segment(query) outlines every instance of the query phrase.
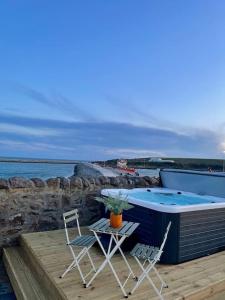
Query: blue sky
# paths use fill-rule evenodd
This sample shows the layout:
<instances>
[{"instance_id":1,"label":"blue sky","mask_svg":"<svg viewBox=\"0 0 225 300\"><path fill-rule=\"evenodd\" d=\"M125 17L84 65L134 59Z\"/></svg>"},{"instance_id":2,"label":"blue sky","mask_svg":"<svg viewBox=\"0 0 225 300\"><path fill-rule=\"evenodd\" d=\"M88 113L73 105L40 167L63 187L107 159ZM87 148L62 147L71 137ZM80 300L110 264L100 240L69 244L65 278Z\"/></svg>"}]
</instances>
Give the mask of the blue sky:
<instances>
[{"instance_id":1,"label":"blue sky","mask_svg":"<svg viewBox=\"0 0 225 300\"><path fill-rule=\"evenodd\" d=\"M112 0L41 1L23 0L9 1L3 0L0 4L0 156L9 156L80 159L104 159L118 157L167 156L188 157L217 157L224 158L225 138L225 0L154 1Z\"/></svg>"}]
</instances>

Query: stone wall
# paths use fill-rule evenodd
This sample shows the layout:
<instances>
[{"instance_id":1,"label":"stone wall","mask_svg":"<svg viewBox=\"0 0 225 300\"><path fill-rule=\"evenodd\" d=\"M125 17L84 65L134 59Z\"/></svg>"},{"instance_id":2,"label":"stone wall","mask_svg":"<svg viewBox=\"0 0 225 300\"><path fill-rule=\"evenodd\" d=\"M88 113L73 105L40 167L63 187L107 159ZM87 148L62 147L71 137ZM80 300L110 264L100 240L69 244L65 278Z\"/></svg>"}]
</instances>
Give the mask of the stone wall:
<instances>
[{"instance_id":1,"label":"stone wall","mask_svg":"<svg viewBox=\"0 0 225 300\"><path fill-rule=\"evenodd\" d=\"M79 208L80 221L81 225L87 225L95 221L100 217L101 209L100 204L94 200L95 196L100 194L101 189L106 188L126 188L155 186L160 184L159 179L146 176L144 177L106 177L102 176L98 177L81 177L73 176L69 178L60 177L49 179L45 181L38 178L34 178L30 180L20 177L13 177L9 179L0 179L0 249L5 246L16 244L19 236L21 233L56 229L63 228L62 213L74 208Z\"/></svg>"}]
</instances>

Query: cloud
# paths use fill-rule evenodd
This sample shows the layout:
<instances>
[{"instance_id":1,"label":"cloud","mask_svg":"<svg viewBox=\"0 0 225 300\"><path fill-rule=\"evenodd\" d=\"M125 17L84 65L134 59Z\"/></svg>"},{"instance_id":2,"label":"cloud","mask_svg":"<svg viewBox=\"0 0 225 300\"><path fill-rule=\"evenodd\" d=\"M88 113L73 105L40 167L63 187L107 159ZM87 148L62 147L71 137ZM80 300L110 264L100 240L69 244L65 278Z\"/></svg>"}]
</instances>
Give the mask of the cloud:
<instances>
[{"instance_id":1,"label":"cloud","mask_svg":"<svg viewBox=\"0 0 225 300\"><path fill-rule=\"evenodd\" d=\"M107 95L104 100L110 104L112 108L117 110L117 114L120 119L122 114L122 119L128 121L132 120L132 124L137 126L141 126L153 128L157 128L169 130L185 135L189 135L190 129L186 127L179 125L175 122L158 117L150 113L151 107L151 100L148 107L144 106L144 107L140 105L141 101L138 101L138 105L130 98L126 99Z\"/></svg>"},{"instance_id":2,"label":"cloud","mask_svg":"<svg viewBox=\"0 0 225 300\"><path fill-rule=\"evenodd\" d=\"M18 125L6 123L0 123L0 133L12 133L20 135L27 135L44 137L45 136L56 136L60 134L59 131L56 130L52 128L42 128L42 129L25 126Z\"/></svg>"},{"instance_id":3,"label":"cloud","mask_svg":"<svg viewBox=\"0 0 225 300\"><path fill-rule=\"evenodd\" d=\"M79 105L76 105L75 100L71 100L67 97L59 93L54 93L54 94L50 96L38 90L25 85L20 84L16 83L17 84L13 83L13 88L16 92L21 94L36 102L48 107L49 108L73 117L75 119L77 118L81 120L85 119L86 120L93 120L95 119L93 115L85 110L81 109Z\"/></svg>"},{"instance_id":4,"label":"cloud","mask_svg":"<svg viewBox=\"0 0 225 300\"><path fill-rule=\"evenodd\" d=\"M166 154L162 152L152 150L144 149L139 149L119 148L115 148L113 149L108 149L104 152L108 155L112 157L122 157L131 158L146 157L150 157L154 156L158 157L162 157L166 156Z\"/></svg>"},{"instance_id":5,"label":"cloud","mask_svg":"<svg viewBox=\"0 0 225 300\"><path fill-rule=\"evenodd\" d=\"M63 146L51 144L41 143L31 142L33 143L28 143L16 140L0 140L0 145L5 147L14 148L16 147L18 150L18 148L24 151L50 151L54 150L61 151L70 151L70 152L74 151L74 148L72 147Z\"/></svg>"},{"instance_id":6,"label":"cloud","mask_svg":"<svg viewBox=\"0 0 225 300\"><path fill-rule=\"evenodd\" d=\"M11 155L18 156L22 151L23 146L26 154L26 144L33 157L47 157L91 160L98 159L106 159L114 157L155 156L206 157L222 157L222 153L221 144L223 141L222 137L214 131L200 129L192 130L187 134L178 133L174 130L170 130L153 127L141 126L126 123L112 122L83 121L71 122L24 117L10 114L0 114L0 119L3 124L7 124L8 128L17 129L6 132L1 131L0 155ZM19 154L17 149L22 149ZM3 145L3 141L8 141ZM37 134L30 134L33 132Z\"/></svg>"}]
</instances>

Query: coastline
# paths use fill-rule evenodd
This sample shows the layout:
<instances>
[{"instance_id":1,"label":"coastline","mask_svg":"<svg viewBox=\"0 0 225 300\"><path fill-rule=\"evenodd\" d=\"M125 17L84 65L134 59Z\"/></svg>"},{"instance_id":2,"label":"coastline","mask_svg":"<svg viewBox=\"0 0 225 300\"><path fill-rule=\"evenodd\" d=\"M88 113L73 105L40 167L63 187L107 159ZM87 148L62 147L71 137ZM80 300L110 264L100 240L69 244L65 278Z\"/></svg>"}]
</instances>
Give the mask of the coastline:
<instances>
[{"instance_id":1,"label":"coastline","mask_svg":"<svg viewBox=\"0 0 225 300\"><path fill-rule=\"evenodd\" d=\"M4 158L0 157L0 162L15 163L38 163L55 164L75 164L83 161L77 160L70 160L52 159L41 159L23 158Z\"/></svg>"}]
</instances>

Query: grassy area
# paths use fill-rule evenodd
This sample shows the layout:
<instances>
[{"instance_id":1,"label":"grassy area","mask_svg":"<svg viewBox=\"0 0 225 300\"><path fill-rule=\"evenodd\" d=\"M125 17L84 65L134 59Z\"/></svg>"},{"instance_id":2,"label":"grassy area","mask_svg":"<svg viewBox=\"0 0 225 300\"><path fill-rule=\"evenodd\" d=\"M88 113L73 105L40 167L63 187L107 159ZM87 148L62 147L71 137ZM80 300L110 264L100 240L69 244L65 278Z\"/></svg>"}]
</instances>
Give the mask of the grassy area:
<instances>
[{"instance_id":1,"label":"grassy area","mask_svg":"<svg viewBox=\"0 0 225 300\"><path fill-rule=\"evenodd\" d=\"M198 170L208 170L209 168L213 170L214 171L221 171L225 168L225 164L223 160L217 159L210 159L188 158L172 158L174 157L168 158L169 157L165 158L161 158L164 159L169 160L173 160L174 162L175 163L167 162L153 162L148 160L151 158L142 158L128 159L128 167L141 168L177 168L181 169ZM105 162L97 162L103 165L107 166L114 167L116 166L117 159L112 159L114 160L109 160Z\"/></svg>"}]
</instances>

